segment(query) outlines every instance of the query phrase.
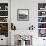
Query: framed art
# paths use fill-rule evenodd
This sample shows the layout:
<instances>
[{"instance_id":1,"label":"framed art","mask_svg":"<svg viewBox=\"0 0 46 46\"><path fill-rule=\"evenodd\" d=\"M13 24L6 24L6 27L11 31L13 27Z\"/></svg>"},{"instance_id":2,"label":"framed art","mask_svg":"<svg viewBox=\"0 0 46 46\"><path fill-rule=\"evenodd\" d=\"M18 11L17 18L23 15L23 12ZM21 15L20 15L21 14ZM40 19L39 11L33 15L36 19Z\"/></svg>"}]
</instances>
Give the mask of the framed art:
<instances>
[{"instance_id":1,"label":"framed art","mask_svg":"<svg viewBox=\"0 0 46 46\"><path fill-rule=\"evenodd\" d=\"M29 21L29 9L17 9L17 20L20 21Z\"/></svg>"}]
</instances>

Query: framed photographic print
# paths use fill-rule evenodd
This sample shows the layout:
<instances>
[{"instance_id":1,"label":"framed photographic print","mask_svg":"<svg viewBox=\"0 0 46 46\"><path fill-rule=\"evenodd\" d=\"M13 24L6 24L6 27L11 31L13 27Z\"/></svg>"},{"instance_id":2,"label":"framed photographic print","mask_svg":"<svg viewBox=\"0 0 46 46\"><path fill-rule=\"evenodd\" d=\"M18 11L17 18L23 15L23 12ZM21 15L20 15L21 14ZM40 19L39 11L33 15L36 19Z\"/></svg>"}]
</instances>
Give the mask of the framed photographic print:
<instances>
[{"instance_id":1,"label":"framed photographic print","mask_svg":"<svg viewBox=\"0 0 46 46\"><path fill-rule=\"evenodd\" d=\"M17 20L20 21L29 21L29 9L17 9Z\"/></svg>"}]
</instances>

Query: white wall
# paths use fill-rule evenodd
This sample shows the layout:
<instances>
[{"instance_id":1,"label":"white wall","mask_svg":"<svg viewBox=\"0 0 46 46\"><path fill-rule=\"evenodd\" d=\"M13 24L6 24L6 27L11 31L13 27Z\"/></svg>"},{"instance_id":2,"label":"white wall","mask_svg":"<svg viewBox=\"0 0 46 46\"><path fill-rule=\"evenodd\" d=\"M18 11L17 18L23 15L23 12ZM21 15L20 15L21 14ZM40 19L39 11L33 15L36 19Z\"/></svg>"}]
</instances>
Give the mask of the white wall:
<instances>
[{"instance_id":1,"label":"white wall","mask_svg":"<svg viewBox=\"0 0 46 46\"><path fill-rule=\"evenodd\" d=\"M25 30L30 27L29 26L33 25L32 24L36 27L35 30L37 28L38 24L37 26L38 20L37 22L38 18L37 20L38 10L38 3L42 2L45 3L46 1L46 0L11 0L11 22L15 24L18 31L19 30ZM29 21L17 21L17 9L29 9Z\"/></svg>"},{"instance_id":2,"label":"white wall","mask_svg":"<svg viewBox=\"0 0 46 46\"><path fill-rule=\"evenodd\" d=\"M36 26L37 20L37 2L30 0L16 0L14 1L12 0L11 5L11 11L12 9L11 13L12 17L11 16L12 23L13 21L16 26L17 30L26 30L28 28L30 28L28 27L32 25L32 24ZM29 21L17 21L17 9L29 9ZM33 3L32 4L32 2L33 2ZM33 24L34 23L36 24Z\"/></svg>"},{"instance_id":3,"label":"white wall","mask_svg":"<svg viewBox=\"0 0 46 46\"><path fill-rule=\"evenodd\" d=\"M38 15L38 3L45 3L46 1L46 0L11 0L11 22L15 24L17 29L16 31L21 32L18 30L23 30L23 31L27 30L27 28L33 24L35 26L35 30L33 30L37 33L35 35L33 32L34 36L35 36L37 35L38 37L38 30L37 31L38 23L38 17L37 19ZM29 9L29 21L17 21L17 9ZM33 46L38 46L38 43L43 43L43 41L41 39L43 38L38 38L36 37L36 38L34 37L33 40ZM35 39L37 38L37 39L37 40ZM26 33L26 32L25 31L25 33ZM39 46L40 46L40 45L39 44Z\"/></svg>"}]
</instances>

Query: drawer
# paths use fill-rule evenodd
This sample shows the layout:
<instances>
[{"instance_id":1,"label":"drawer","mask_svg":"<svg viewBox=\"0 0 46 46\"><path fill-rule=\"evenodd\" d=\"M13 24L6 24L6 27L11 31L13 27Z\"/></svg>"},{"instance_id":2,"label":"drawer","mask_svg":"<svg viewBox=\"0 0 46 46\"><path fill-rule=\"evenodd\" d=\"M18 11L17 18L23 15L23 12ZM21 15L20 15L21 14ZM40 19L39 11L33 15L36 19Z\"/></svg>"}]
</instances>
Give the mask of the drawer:
<instances>
[{"instance_id":1,"label":"drawer","mask_svg":"<svg viewBox=\"0 0 46 46\"><path fill-rule=\"evenodd\" d=\"M0 45L8 45L8 39L6 38L2 38L1 36L0 41Z\"/></svg>"}]
</instances>

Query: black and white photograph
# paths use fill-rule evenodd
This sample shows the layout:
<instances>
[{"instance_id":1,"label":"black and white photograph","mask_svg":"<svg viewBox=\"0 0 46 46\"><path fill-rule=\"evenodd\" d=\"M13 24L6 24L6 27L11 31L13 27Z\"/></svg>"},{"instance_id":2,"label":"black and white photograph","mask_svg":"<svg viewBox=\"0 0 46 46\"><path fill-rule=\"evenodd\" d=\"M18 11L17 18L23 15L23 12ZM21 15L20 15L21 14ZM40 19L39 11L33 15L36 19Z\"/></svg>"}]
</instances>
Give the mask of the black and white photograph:
<instances>
[{"instance_id":1,"label":"black and white photograph","mask_svg":"<svg viewBox=\"0 0 46 46\"><path fill-rule=\"evenodd\" d=\"M17 9L17 20L20 21L29 21L29 9Z\"/></svg>"}]
</instances>

